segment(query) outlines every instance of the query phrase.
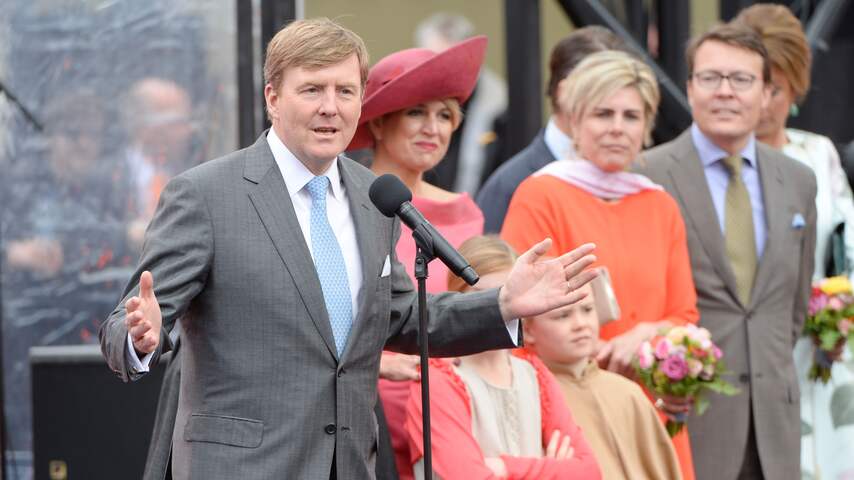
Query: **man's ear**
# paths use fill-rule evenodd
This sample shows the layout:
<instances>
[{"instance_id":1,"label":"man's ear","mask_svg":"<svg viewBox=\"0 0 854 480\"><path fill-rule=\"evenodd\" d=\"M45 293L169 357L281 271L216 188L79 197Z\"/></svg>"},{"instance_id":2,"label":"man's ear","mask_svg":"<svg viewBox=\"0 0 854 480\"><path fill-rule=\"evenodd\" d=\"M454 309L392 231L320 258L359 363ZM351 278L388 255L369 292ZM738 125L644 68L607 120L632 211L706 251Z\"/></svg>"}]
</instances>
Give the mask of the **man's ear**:
<instances>
[{"instance_id":1,"label":"man's ear","mask_svg":"<svg viewBox=\"0 0 854 480\"><path fill-rule=\"evenodd\" d=\"M270 118L273 119L278 119L279 116L278 111L278 91L269 83L264 86L264 94L266 106L266 109Z\"/></svg>"}]
</instances>

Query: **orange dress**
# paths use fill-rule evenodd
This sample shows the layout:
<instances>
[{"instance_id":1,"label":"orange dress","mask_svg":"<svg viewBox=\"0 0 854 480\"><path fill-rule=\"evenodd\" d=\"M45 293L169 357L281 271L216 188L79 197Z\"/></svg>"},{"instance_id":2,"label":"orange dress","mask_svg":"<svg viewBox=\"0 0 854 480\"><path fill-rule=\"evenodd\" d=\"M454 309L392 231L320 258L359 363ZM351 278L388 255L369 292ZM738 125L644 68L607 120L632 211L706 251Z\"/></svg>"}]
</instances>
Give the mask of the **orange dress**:
<instances>
[{"instance_id":1,"label":"orange dress","mask_svg":"<svg viewBox=\"0 0 854 480\"><path fill-rule=\"evenodd\" d=\"M676 202L664 191L646 190L627 196L616 202L607 202L565 181L550 175L541 175L525 179L512 198L501 236L521 253L548 236L554 241L549 255L557 256L590 241L596 244L596 265L608 267L622 318L603 325L599 337L607 340L628 331L640 322L670 321L675 324L696 323L699 317L686 240L685 226ZM687 431L683 431L673 438L684 480L694 480L693 465Z\"/></svg>"}]
</instances>

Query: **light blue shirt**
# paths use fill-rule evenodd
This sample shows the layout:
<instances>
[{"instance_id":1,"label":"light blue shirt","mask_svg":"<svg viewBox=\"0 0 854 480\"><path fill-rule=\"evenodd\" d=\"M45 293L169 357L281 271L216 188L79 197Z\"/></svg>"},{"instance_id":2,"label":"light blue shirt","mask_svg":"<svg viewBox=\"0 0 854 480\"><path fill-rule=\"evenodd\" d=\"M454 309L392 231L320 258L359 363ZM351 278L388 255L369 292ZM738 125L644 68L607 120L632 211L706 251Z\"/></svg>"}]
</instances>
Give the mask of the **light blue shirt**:
<instances>
[{"instance_id":1,"label":"light blue shirt","mask_svg":"<svg viewBox=\"0 0 854 480\"><path fill-rule=\"evenodd\" d=\"M715 144L701 132L695 122L691 127L692 140L703 166L707 182L718 218L721 232L725 234L725 201L729 180L729 172L721 160L730 155ZM740 154L746 161L741 170L741 176L750 197L755 235L757 259L761 258L766 240L767 234L766 218L764 212L764 205L756 155L756 140L752 133L748 142Z\"/></svg>"},{"instance_id":2,"label":"light blue shirt","mask_svg":"<svg viewBox=\"0 0 854 480\"><path fill-rule=\"evenodd\" d=\"M561 160L573 157L575 156L575 151L572 139L558 128L553 118L550 118L545 129L544 136L544 141L547 147L556 160Z\"/></svg>"}]
</instances>

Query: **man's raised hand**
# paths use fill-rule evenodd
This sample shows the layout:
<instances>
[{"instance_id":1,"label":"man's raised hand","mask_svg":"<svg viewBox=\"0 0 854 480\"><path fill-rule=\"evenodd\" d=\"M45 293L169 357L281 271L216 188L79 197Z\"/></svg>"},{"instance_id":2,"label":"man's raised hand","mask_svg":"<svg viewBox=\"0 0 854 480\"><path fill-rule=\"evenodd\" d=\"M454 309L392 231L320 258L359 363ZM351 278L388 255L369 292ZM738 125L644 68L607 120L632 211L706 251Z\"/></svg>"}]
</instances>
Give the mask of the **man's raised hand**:
<instances>
[{"instance_id":1,"label":"man's raised hand","mask_svg":"<svg viewBox=\"0 0 854 480\"><path fill-rule=\"evenodd\" d=\"M596 259L591 253L596 247L592 244L585 244L559 257L547 260L540 260L551 248L551 239L547 238L534 246L518 258L506 282L499 293L499 305L503 318L507 320L538 315L566 305L574 303L584 298L585 293L577 291L581 287L597 276L596 271L586 270Z\"/></svg>"},{"instance_id":2,"label":"man's raised hand","mask_svg":"<svg viewBox=\"0 0 854 480\"><path fill-rule=\"evenodd\" d=\"M159 345L162 322L161 310L153 291L153 277L149 271L145 271L141 275L139 283L139 295L132 297L125 303L126 313L126 324L135 349L138 353L147 354L153 352Z\"/></svg>"}]
</instances>

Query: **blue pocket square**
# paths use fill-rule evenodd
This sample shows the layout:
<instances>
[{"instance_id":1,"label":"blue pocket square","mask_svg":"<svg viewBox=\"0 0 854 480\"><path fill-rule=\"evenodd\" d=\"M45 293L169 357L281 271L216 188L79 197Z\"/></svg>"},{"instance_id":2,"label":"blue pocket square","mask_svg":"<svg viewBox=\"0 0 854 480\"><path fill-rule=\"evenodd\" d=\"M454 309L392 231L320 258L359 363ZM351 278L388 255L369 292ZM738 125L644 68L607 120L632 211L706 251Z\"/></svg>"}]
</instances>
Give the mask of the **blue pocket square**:
<instances>
[{"instance_id":1,"label":"blue pocket square","mask_svg":"<svg viewBox=\"0 0 854 480\"><path fill-rule=\"evenodd\" d=\"M792 219L791 228L798 230L803 229L806 225L805 220L801 213L795 213Z\"/></svg>"}]
</instances>

